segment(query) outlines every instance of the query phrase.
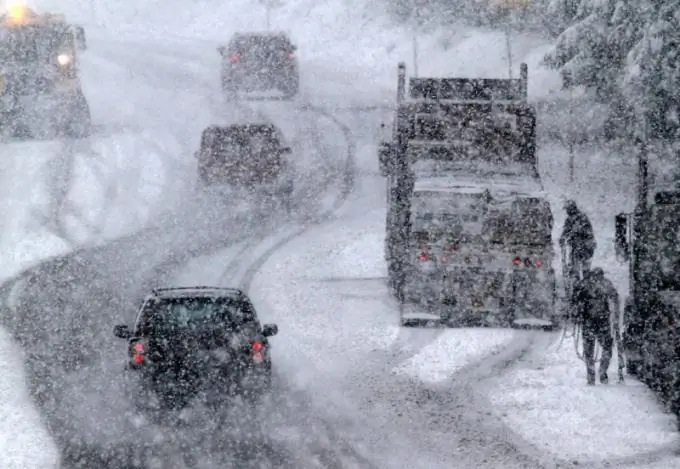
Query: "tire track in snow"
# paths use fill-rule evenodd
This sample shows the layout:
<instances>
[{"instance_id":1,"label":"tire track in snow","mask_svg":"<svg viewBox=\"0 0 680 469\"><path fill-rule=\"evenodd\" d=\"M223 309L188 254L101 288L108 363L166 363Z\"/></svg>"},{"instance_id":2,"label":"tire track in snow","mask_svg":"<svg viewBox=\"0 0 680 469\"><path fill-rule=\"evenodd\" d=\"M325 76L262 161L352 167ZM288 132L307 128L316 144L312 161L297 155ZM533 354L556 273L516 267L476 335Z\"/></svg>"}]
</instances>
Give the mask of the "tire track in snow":
<instances>
[{"instance_id":1,"label":"tire track in snow","mask_svg":"<svg viewBox=\"0 0 680 469\"><path fill-rule=\"evenodd\" d=\"M251 289L252 283L258 272L269 259L294 239L302 235L312 227L331 221L350 196L354 187L355 173L356 146L350 128L334 116L323 109L308 103L302 105L301 110L313 113L334 123L340 130L347 144L347 153L342 173L341 186L338 194L328 208L310 220L308 225L296 229L278 240L258 256L251 260L240 281L239 287L247 292ZM328 441L324 443L318 441L318 435L306 443L308 451L327 469L342 469L347 467L348 459L354 460L354 467L366 469L379 469L368 458L358 452L327 421L317 418L314 424L322 427ZM316 415L317 411L309 405L309 399L304 392L295 391L275 406L286 411L286 420L297 420L300 415ZM236 274L235 268L240 268L242 263L238 260L229 264L224 270L221 280ZM235 257L239 258L245 251L256 249L257 242L247 243ZM284 377L276 376L288 393L294 388L286 383ZM259 243L264 244L266 238ZM327 183L332 178L326 178ZM307 421L305 426L310 426Z\"/></svg>"}]
</instances>

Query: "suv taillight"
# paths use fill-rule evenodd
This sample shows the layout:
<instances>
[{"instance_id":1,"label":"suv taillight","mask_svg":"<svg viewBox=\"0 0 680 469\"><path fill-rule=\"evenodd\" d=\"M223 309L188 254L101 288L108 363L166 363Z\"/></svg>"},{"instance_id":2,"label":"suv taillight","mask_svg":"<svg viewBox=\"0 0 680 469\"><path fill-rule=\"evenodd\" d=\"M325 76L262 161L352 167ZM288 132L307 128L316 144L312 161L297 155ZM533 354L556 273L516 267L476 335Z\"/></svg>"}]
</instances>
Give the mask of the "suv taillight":
<instances>
[{"instance_id":1,"label":"suv taillight","mask_svg":"<svg viewBox=\"0 0 680 469\"><path fill-rule=\"evenodd\" d=\"M146 346L145 342L141 340L136 340L138 341L133 341L130 345L130 363L135 366L140 366L144 364L146 359Z\"/></svg>"},{"instance_id":2,"label":"suv taillight","mask_svg":"<svg viewBox=\"0 0 680 469\"><path fill-rule=\"evenodd\" d=\"M264 348L263 343L258 341L256 341L251 344L251 352L253 361L258 364L263 362L264 360L263 350Z\"/></svg>"}]
</instances>

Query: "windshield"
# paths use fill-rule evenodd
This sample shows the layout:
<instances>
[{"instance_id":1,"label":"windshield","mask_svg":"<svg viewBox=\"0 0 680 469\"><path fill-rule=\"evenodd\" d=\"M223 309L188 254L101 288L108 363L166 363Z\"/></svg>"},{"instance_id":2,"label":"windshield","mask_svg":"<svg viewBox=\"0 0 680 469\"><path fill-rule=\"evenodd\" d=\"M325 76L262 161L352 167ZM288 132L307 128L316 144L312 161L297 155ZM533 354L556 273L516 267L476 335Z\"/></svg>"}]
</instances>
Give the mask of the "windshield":
<instances>
[{"instance_id":1,"label":"windshield","mask_svg":"<svg viewBox=\"0 0 680 469\"><path fill-rule=\"evenodd\" d=\"M244 327L254 326L256 321L253 309L249 304L232 299L196 298L181 298L177 299L166 299L158 301L150 301L145 307L140 325L140 330L143 335L149 334L153 331L166 331L201 329L218 327L218 328L238 330Z\"/></svg>"},{"instance_id":2,"label":"windshield","mask_svg":"<svg viewBox=\"0 0 680 469\"><path fill-rule=\"evenodd\" d=\"M25 27L0 28L0 63L21 64L50 63L54 56L61 51L71 50L73 45L70 36L54 29L43 26L23 26Z\"/></svg>"}]
</instances>

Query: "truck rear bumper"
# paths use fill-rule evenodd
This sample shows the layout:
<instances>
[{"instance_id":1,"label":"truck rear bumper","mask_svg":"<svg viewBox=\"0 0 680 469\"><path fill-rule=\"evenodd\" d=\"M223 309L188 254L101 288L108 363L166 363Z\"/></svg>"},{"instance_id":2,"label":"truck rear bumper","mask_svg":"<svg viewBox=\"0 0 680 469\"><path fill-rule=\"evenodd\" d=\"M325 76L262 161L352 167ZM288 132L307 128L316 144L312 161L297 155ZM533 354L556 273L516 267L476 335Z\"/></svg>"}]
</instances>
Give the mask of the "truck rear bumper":
<instances>
[{"instance_id":1,"label":"truck rear bumper","mask_svg":"<svg viewBox=\"0 0 680 469\"><path fill-rule=\"evenodd\" d=\"M538 278L528 278L502 272L484 272L498 277L496 282L486 283L472 272L461 272L454 276L437 273L425 275L421 274L407 276L404 288L404 303L413 307L404 308L402 315L402 325L407 320L411 322L428 321L435 320L444 325L459 326L481 326L535 328L547 329L552 328L557 321L555 279L553 274ZM465 281L461 283L461 276Z\"/></svg>"}]
</instances>

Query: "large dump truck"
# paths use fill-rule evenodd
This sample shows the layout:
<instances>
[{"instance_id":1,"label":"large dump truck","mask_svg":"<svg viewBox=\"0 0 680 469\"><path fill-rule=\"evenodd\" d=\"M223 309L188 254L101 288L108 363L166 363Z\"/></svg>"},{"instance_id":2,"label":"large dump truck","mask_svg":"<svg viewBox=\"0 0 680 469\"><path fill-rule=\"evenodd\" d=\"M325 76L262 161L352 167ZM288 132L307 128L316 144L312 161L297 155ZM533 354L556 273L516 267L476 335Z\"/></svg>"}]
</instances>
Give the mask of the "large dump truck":
<instances>
[{"instance_id":1,"label":"large dump truck","mask_svg":"<svg viewBox=\"0 0 680 469\"><path fill-rule=\"evenodd\" d=\"M63 15L41 14L20 5L11 7L5 14L0 15L0 133L6 136L38 137L62 136L78 138L88 135L91 123L89 106L82 90L78 66L78 52L85 49L84 28L69 24Z\"/></svg>"},{"instance_id":2,"label":"large dump truck","mask_svg":"<svg viewBox=\"0 0 680 469\"><path fill-rule=\"evenodd\" d=\"M402 305L402 325L415 325L432 322L449 325L485 325L508 326L523 320L541 319L551 324L556 301L552 235L553 217L538 172L535 131L536 112L527 102L527 65L522 63L520 79L412 78L407 82L405 65L399 63L397 105L391 141L382 143L379 150L380 168L387 181L387 203L385 249L389 286Z\"/></svg>"},{"instance_id":3,"label":"large dump truck","mask_svg":"<svg viewBox=\"0 0 680 469\"><path fill-rule=\"evenodd\" d=\"M680 416L680 177L678 169L678 158L680 147L676 142L638 142L639 153L638 192L634 212L618 214L615 221L615 246L618 259L629 264L629 286L625 302L624 339L627 371L644 382L660 396L676 416Z\"/></svg>"}]
</instances>

